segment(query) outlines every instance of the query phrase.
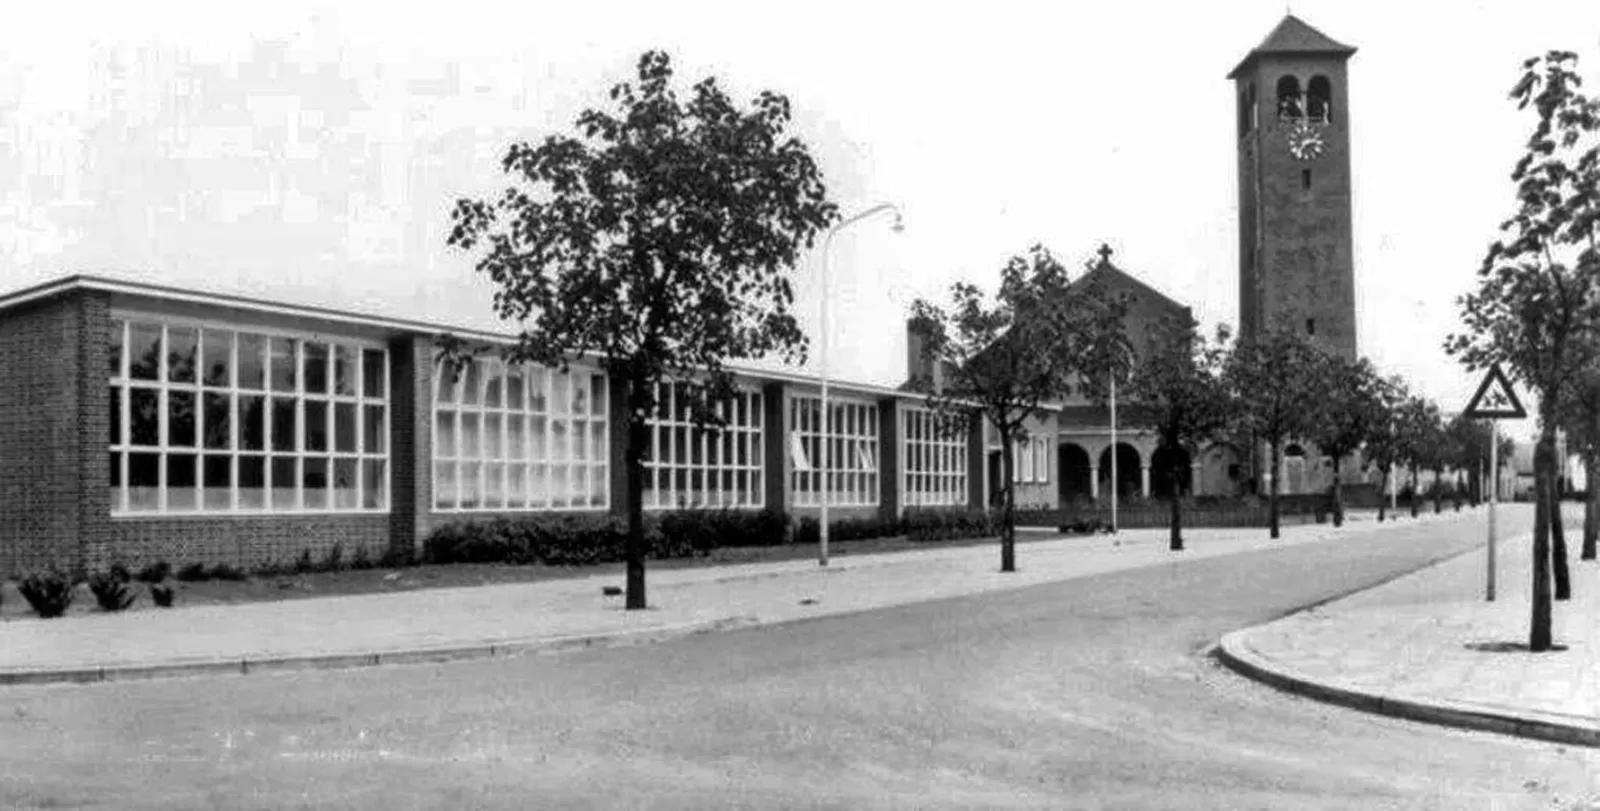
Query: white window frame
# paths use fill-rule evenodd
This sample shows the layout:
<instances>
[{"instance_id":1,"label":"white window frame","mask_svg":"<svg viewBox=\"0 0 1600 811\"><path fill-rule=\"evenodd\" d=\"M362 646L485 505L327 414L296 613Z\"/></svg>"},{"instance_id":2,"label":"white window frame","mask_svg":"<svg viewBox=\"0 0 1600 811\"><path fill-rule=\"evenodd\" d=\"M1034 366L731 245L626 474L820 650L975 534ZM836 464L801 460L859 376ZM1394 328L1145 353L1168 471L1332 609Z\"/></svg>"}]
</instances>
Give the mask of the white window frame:
<instances>
[{"instance_id":1,"label":"white window frame","mask_svg":"<svg viewBox=\"0 0 1600 811\"><path fill-rule=\"evenodd\" d=\"M881 501L881 479L878 465L879 421L878 405L874 401L830 395L829 404L841 419L830 419L828 438L832 443L828 457L828 471L821 470L821 424L820 395L792 393L787 395L785 410L790 437L792 464L788 483L793 507L813 507L822 505L821 483L832 480L838 484L828 495L829 507L875 507Z\"/></svg>"},{"instance_id":2,"label":"white window frame","mask_svg":"<svg viewBox=\"0 0 1600 811\"><path fill-rule=\"evenodd\" d=\"M931 409L902 403L899 413L899 426L901 454L900 487L902 508L960 506L968 501L968 441L965 435L948 436L939 430L940 415Z\"/></svg>"},{"instance_id":3,"label":"white window frame","mask_svg":"<svg viewBox=\"0 0 1600 811\"><path fill-rule=\"evenodd\" d=\"M1036 437L1032 439L1035 446L1033 454L1034 466L1034 482L1042 484L1049 482L1049 443L1046 437Z\"/></svg>"},{"instance_id":4,"label":"white window frame","mask_svg":"<svg viewBox=\"0 0 1600 811\"><path fill-rule=\"evenodd\" d=\"M603 372L588 366L573 365L566 373L533 364L521 364L521 409L512 408L507 364L492 355L472 358L481 369L476 382L476 404L463 403L470 374L465 368L453 381L443 361L435 361L430 414L432 437L432 509L437 513L460 514L547 512L598 512L610 509L610 457L612 448L609 383ZM476 455L463 454L465 433L463 415L476 416ZM477 503L463 507L462 486L468 466L477 466L473 478ZM589 384L586 414L573 414L575 380ZM453 446L447 454L437 438L442 415L453 423ZM499 419L499 447L491 451L484 442L491 416ZM491 503L487 471L499 469L501 502ZM500 406L487 406L487 384L497 376L501 383ZM515 419L523 424L521 448L512 445L510 424ZM513 504L512 482L516 472L521 472L521 505ZM454 492L446 500L441 471L451 469ZM539 423L544 457L535 457L535 425ZM544 397L543 409L535 409L534 386L537 379ZM562 467L563 491L557 499L554 472ZM558 379L566 402L557 408L555 393ZM566 451L556 453L556 433L563 433ZM444 386L452 386L450 403L439 398ZM575 426L582 426L581 449L575 438ZM557 432L557 423L565 425L565 432ZM597 432L601 443L594 445Z\"/></svg>"},{"instance_id":5,"label":"white window frame","mask_svg":"<svg viewBox=\"0 0 1600 811\"><path fill-rule=\"evenodd\" d=\"M650 450L645 461L643 503L646 511L691 508L765 509L765 422L763 394L757 387L736 387L736 400L718 404L718 415L728 422L724 428L696 431L691 414L678 403L679 392L695 381L663 381L656 389L657 409L647 421L650 428ZM675 439L682 430L689 459L679 459ZM743 404L744 422L740 422L737 401ZM697 492L693 485L697 476L701 484ZM694 462L697 443L699 463Z\"/></svg>"},{"instance_id":6,"label":"white window frame","mask_svg":"<svg viewBox=\"0 0 1600 811\"><path fill-rule=\"evenodd\" d=\"M108 445L108 457L114 453L119 483L111 499L111 518L211 518L226 515L388 514L391 502L391 366L387 347L380 342L344 336L182 317L134 310L115 309L110 313L113 329L120 330L118 368L108 379L108 388L119 391L118 436ZM161 352L157 361L156 380L131 379L131 333L134 323L160 327ZM154 453L158 464L156 502L153 509L131 508L130 456ZM195 329L197 364L192 382L177 382L169 380L170 335L173 329ZM157 398L157 442L153 445L132 444L131 399L134 390L155 391ZM194 446L170 446L170 399L173 392L193 394L195 404ZM239 347L241 334L267 339L262 365L263 383L260 391L239 386ZM168 457L178 455L195 457L193 507L173 507L168 479ZM204 349L207 332L228 334L228 380L222 385L204 384ZM205 398L208 394L228 397L229 424L226 448L206 447ZM295 380L291 392L272 389L272 357L270 348L273 338L293 341ZM207 506L204 466L208 457L229 459L228 506ZM329 348L326 393L305 391L305 343L323 344ZM240 421L242 397L262 397L262 449L243 449ZM274 401L285 398L293 399L296 422L291 450L275 450L271 415ZM306 405L308 397L327 403L327 448L314 451L305 450ZM245 457L262 458L262 506L240 506L240 459ZM305 463L308 458L328 461L324 507L305 507ZM292 507L274 507L273 460L293 459L296 473ZM355 461L355 507L338 507L334 473L339 460ZM352 405L355 413L355 450L337 451L336 404ZM352 350L354 362L350 377L355 394L334 394L336 346ZM376 451L365 448L367 411L379 407L383 416L382 448ZM365 391L367 352L380 352L383 372L381 390L374 396ZM366 506L369 463L381 468L376 506Z\"/></svg>"}]
</instances>

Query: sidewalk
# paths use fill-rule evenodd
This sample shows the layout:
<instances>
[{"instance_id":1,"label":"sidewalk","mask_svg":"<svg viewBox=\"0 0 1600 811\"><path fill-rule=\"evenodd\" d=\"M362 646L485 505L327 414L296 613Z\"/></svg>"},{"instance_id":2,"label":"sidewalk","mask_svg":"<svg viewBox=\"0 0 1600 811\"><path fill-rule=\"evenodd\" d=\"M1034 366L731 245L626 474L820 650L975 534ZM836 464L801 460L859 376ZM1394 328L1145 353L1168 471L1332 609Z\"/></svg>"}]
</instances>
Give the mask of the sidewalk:
<instances>
[{"instance_id":1,"label":"sidewalk","mask_svg":"<svg viewBox=\"0 0 1600 811\"><path fill-rule=\"evenodd\" d=\"M1553 605L1553 641L1566 649L1533 655L1526 650L1530 618L1531 538L1526 535L1498 544L1496 602L1485 602L1486 550L1481 549L1350 597L1261 626L1228 634L1218 647L1219 657L1239 671L1290 691L1331 702L1410 719L1575 744L1600 746L1600 563L1578 561L1581 523L1567 523L1573 597Z\"/></svg>"},{"instance_id":2,"label":"sidewalk","mask_svg":"<svg viewBox=\"0 0 1600 811\"><path fill-rule=\"evenodd\" d=\"M537 650L647 642L695 632L787 621L1021 587L1127 569L1314 542L1333 536L1331 525L1285 527L1281 540L1270 540L1265 529L1187 529L1187 552L1169 553L1166 530L1132 530L1110 535L1070 537L1018 545L1018 573L999 574L997 544L836 558L825 570L810 560L652 572L648 578L650 610L624 612L621 597L602 596L602 586L621 586L619 575L490 586L93 615L54 620L25 619L0 623L0 684L141 678L187 674L353 666L490 657ZM1348 538L1380 538L1387 527L1416 526L1415 521L1380 525L1360 515L1341 532ZM1471 521L1473 511L1424 516L1422 521Z\"/></svg>"}]
</instances>

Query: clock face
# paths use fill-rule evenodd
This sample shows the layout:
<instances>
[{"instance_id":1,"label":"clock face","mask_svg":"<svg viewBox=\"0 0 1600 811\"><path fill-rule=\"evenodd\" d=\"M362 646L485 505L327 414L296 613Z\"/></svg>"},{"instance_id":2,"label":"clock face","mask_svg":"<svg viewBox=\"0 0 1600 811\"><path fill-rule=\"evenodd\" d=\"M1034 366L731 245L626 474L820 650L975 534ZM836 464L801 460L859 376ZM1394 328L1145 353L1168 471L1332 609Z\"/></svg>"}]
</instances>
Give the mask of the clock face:
<instances>
[{"instance_id":1,"label":"clock face","mask_svg":"<svg viewBox=\"0 0 1600 811\"><path fill-rule=\"evenodd\" d=\"M1307 161L1315 160L1323 155L1326 150L1326 144L1319 130L1305 122L1299 122L1291 129L1288 135L1288 148L1291 156L1298 160Z\"/></svg>"}]
</instances>

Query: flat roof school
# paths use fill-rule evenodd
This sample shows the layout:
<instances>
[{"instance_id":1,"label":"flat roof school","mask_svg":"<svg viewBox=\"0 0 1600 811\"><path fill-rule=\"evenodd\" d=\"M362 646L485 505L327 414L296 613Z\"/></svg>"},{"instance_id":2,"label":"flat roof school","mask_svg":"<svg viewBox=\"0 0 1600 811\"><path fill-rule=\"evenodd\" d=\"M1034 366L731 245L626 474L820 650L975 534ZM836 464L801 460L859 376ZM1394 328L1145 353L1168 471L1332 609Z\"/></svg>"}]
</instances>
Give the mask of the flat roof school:
<instances>
[{"instance_id":1,"label":"flat roof school","mask_svg":"<svg viewBox=\"0 0 1600 811\"><path fill-rule=\"evenodd\" d=\"M0 571L9 576L39 568L201 561L251 567L323 554L338 543L347 553L418 549L434 526L461 518L509 515L625 513L625 417L598 367L577 363L567 374L537 367L508 368L495 357L480 357L452 383L441 371L436 337L445 331L475 340L510 342L510 336L356 313L76 274L0 297ZM726 431L697 433L668 385L652 426L644 505L652 511L691 505L813 513L822 497L819 381L799 374L738 368L741 393L728 407ZM840 518L899 515L908 507L982 507L999 487L998 448L980 428L963 438L943 437L919 393L836 381L831 398L831 511ZM1105 419L1090 405L1069 401L1033 428L1015 456L1019 503L1054 508L1067 498L1100 495L1109 464L1084 463L1084 430L1106 433ZM1150 438L1123 432L1122 491L1150 493ZM1140 293L1140 284L1102 258L1103 268ZM1146 287L1142 290L1161 307L1178 306Z\"/></svg>"},{"instance_id":2,"label":"flat roof school","mask_svg":"<svg viewBox=\"0 0 1600 811\"><path fill-rule=\"evenodd\" d=\"M496 357L480 357L452 384L439 370L435 325L79 275L0 296L0 569L9 575L41 567L200 561L248 566L293 560L304 551L418 549L432 527L465 516L624 512L624 417L598 368L579 364L565 374L537 367L507 368ZM820 400L814 380L796 374L740 372L741 395L729 406L727 431L696 433L668 385L652 427L652 451L644 497L647 510L693 504L807 513L820 504ZM831 503L842 517L897 514L908 506L961 506L983 503L977 443L938 437L918 394L839 382L832 400L835 471ZM506 341L509 337L466 332L472 338Z\"/></svg>"}]
</instances>

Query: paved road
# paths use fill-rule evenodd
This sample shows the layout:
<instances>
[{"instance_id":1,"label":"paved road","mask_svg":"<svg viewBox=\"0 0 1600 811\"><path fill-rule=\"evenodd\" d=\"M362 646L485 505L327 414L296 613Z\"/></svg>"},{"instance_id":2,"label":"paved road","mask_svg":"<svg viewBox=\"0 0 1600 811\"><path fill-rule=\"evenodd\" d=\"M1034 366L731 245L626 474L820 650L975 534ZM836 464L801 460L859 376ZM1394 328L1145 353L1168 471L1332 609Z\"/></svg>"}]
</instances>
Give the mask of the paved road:
<instances>
[{"instance_id":1,"label":"paved road","mask_svg":"<svg viewBox=\"0 0 1600 811\"><path fill-rule=\"evenodd\" d=\"M1341 541L1146 569L1008 592L677 640L661 645L433 666L0 690L0 807L207 808L910 808L1585 808L1600 797L1600 753L1396 721L1283 695L1222 670L1203 654L1220 634L1382 579L1478 542L1458 527L1420 526L1378 540Z\"/></svg>"}]
</instances>

